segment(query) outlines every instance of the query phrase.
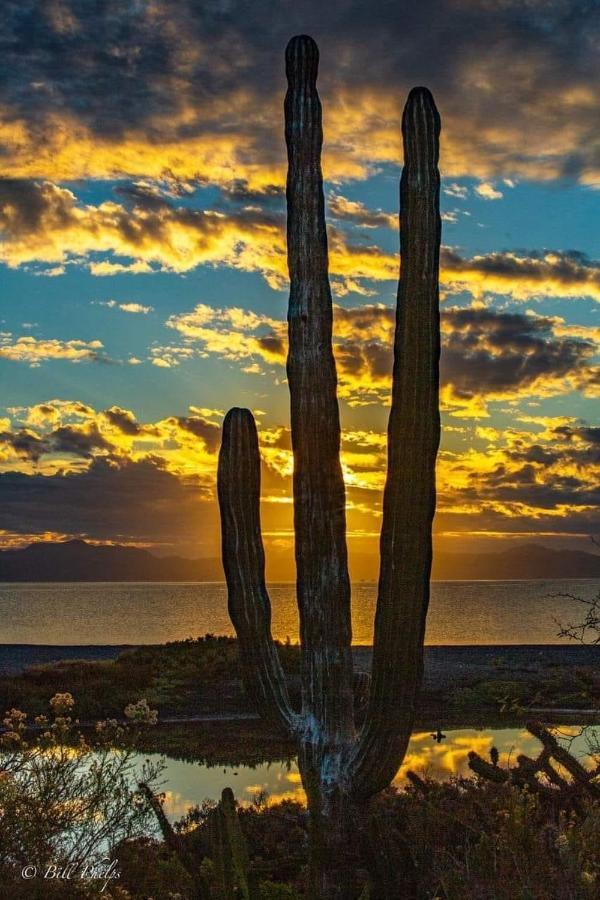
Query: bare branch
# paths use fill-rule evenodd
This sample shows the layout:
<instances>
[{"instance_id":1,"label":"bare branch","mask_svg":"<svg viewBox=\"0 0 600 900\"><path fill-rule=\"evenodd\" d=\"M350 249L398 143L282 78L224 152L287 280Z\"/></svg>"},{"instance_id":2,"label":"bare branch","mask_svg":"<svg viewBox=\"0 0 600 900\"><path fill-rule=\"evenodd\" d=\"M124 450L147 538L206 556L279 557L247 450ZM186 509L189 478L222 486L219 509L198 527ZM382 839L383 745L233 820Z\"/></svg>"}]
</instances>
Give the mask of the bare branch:
<instances>
[{"instance_id":1,"label":"bare branch","mask_svg":"<svg viewBox=\"0 0 600 900\"><path fill-rule=\"evenodd\" d=\"M561 622L554 619L559 629L558 636L568 638L582 643L595 645L600 643L600 592L592 598L583 598L567 592L558 592L548 596L567 599L584 607L585 611L582 618L577 622Z\"/></svg>"}]
</instances>

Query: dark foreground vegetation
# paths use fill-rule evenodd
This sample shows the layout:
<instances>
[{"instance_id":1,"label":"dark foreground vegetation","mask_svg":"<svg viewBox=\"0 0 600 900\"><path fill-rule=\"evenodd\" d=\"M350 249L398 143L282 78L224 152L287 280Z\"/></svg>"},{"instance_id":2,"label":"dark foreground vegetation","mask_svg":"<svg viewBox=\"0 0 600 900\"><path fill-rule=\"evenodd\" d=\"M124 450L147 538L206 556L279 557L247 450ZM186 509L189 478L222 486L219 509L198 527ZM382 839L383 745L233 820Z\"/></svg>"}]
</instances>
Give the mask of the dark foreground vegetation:
<instances>
[{"instance_id":1,"label":"dark foreground vegetation","mask_svg":"<svg viewBox=\"0 0 600 900\"><path fill-rule=\"evenodd\" d=\"M233 714L250 709L243 696L236 639L207 635L203 638L185 640L156 646L148 645L125 651L115 660L69 660L31 666L20 675L0 677L0 707L20 706L35 714L43 713L54 692L68 690L77 696L79 717L83 719L121 715L125 705L143 696L159 711L160 716L192 716L196 714ZM290 645L280 644L279 648L286 671L292 679L299 668L299 649Z\"/></svg>"},{"instance_id":2,"label":"dark foreground vegetation","mask_svg":"<svg viewBox=\"0 0 600 900\"><path fill-rule=\"evenodd\" d=\"M442 784L427 782L401 791L389 790L377 800L375 813L363 842L363 859L355 860L357 874L369 869L374 877L363 897L430 898L493 900L573 900L598 897L600 888L600 806L589 800L579 812L552 809L527 788L468 780L457 780ZM308 844L306 811L301 805L288 801L271 807L261 801L239 812L240 823L247 842L251 880L258 885L257 898L305 897ZM163 843L140 840L118 850L123 869L121 884L134 897L168 898L173 890L185 899L195 897L190 879L175 854ZM219 860L211 830L209 806L193 810L179 825L181 839L194 858L203 860L202 869L212 897L226 897L220 886Z\"/></svg>"},{"instance_id":3,"label":"dark foreground vegetation","mask_svg":"<svg viewBox=\"0 0 600 900\"><path fill-rule=\"evenodd\" d=\"M229 789L219 803L205 801L172 826L163 813L160 763L140 765L140 753L152 750L214 763L289 759L295 749L287 737L267 729L261 721L207 723L156 729L156 712L144 699L126 705L127 726L105 720L82 732L77 725L78 704L69 692L55 692L33 730L34 718L13 707L6 715L0 745L0 895L21 900L105 898L115 900L299 900L310 897L310 820L305 806L290 799L273 805L267 796L257 796L251 805L238 808ZM356 878L349 900L587 900L600 895L600 755L591 731L587 769L538 722L527 726L540 742L536 759L520 756L504 769L494 748L486 758L470 753L473 779L455 778L441 784L411 772L406 789L390 788L373 799L356 820L344 863ZM207 639L170 650L176 656L199 655L215 674L231 663L235 642ZM27 866L35 866L36 878L22 877ZM98 876L82 878L87 865Z\"/></svg>"},{"instance_id":4,"label":"dark foreground vegetation","mask_svg":"<svg viewBox=\"0 0 600 900\"><path fill-rule=\"evenodd\" d=\"M355 877L348 879L348 899L396 900L426 898L518 898L524 900L598 897L600 885L600 768L597 743L590 733L588 766L584 766L554 734L538 722L530 722L526 729L540 741L536 757L518 756L515 764L501 768L497 750L492 748L488 760L471 751L469 759L475 779L454 779L442 785L409 771L410 788L400 791L390 788L378 795L355 821L353 833L340 861ZM231 789L224 789L220 803L196 807L173 828L165 818L159 799L144 785L145 794L160 823L164 846L180 866L181 897L189 896L205 900L243 896L250 899L312 896L307 876L310 818L302 805L288 801L270 807L266 797L257 797L252 806L237 810ZM162 849L146 841L127 844L135 861L158 869L151 855ZM132 890L139 890L139 883L134 877Z\"/></svg>"},{"instance_id":5,"label":"dark foreground vegetation","mask_svg":"<svg viewBox=\"0 0 600 900\"><path fill-rule=\"evenodd\" d=\"M555 809L525 787L474 780L454 780L444 784L422 781L401 791L388 790L377 799L367 832L357 823L362 852L354 861L357 875L369 881L362 894L363 900L381 898L467 900L592 900L600 895L600 805L588 799L579 809ZM232 850L218 830L218 811L213 803L193 809L177 826L173 836L178 845L148 836L123 841L114 851L120 875L100 894L101 883L62 882L55 880L39 884L25 883L5 864L0 874L11 898L80 898L98 896L120 900L131 898L162 900L231 900L237 896L255 900L290 900L307 897L308 827L306 808L289 800L272 806L261 797L253 805L240 809L237 815L242 840ZM197 869L193 878L182 860L190 860Z\"/></svg>"},{"instance_id":6,"label":"dark foreground vegetation","mask_svg":"<svg viewBox=\"0 0 600 900\"><path fill-rule=\"evenodd\" d=\"M143 697L159 712L159 719L210 715L228 717L251 713L252 705L243 688L236 639L207 635L201 638L127 650L114 660L69 660L31 666L19 675L0 677L0 709L22 708L33 716L45 713L50 699L55 693L68 691L77 697L78 716L82 721L121 716L125 706ZM548 662L539 662L536 658L515 660L516 651L504 647L493 653L482 647L485 663L476 665L468 658L476 653L457 648L460 664L450 669L447 661L436 662L427 675L419 703L419 718L426 724L491 724L500 714L536 707L585 710L597 707L600 701L600 677L597 667L582 653L583 665L565 665L550 656ZM300 691L300 651L296 645L278 643L278 650L292 699L298 700ZM355 669L368 669L370 650L355 650ZM248 724L243 726L251 735L253 726ZM266 727L262 725L259 732L264 737ZM226 722L219 726L227 734Z\"/></svg>"}]
</instances>

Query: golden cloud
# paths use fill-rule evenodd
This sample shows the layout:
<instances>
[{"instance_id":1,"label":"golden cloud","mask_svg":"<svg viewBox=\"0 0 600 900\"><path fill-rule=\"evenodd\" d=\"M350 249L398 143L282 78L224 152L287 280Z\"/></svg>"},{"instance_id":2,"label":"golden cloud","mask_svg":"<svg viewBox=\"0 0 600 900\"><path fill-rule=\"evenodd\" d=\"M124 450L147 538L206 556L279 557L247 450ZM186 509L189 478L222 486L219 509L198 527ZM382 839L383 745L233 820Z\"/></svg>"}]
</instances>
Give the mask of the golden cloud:
<instances>
[{"instance_id":1,"label":"golden cloud","mask_svg":"<svg viewBox=\"0 0 600 900\"><path fill-rule=\"evenodd\" d=\"M359 201L352 201L339 193L331 192L328 198L328 213L330 217L339 221L348 222L361 228L372 228L383 227L393 229L398 229L398 214L385 213L381 210L371 210Z\"/></svg>"},{"instance_id":2,"label":"golden cloud","mask_svg":"<svg viewBox=\"0 0 600 900\"><path fill-rule=\"evenodd\" d=\"M245 5L235 0L218 16L209 5L183 0L175 5L159 0L147 4L107 6L63 0L44 4L32 13L36 27L29 28L27 52L21 47L22 11L9 7L2 23L6 75L0 110L0 138L7 167L15 176L68 180L130 176L158 178L166 171L180 178L227 185L242 177L257 188L284 184L284 157L281 124L284 87L283 49L288 35L318 25L323 59L319 84L325 110L325 172L334 181L363 177L381 164L400 161L400 119L402 107L417 71L434 86L443 121L443 159L445 173L492 179L514 175L532 178L576 177L586 184L598 179L595 78L597 62L588 18L566 15L560 6L545 8L542 28L539 4L485 3L427 2L403 11L403 31L411 40L398 41L396 9L381 3L369 17L358 4L341 0L334 7L303 0L282 20L265 4L248 17Z\"/></svg>"},{"instance_id":3,"label":"golden cloud","mask_svg":"<svg viewBox=\"0 0 600 900\"><path fill-rule=\"evenodd\" d=\"M34 260L45 263L63 263L84 258L93 253L106 253L119 257L128 257L144 271L150 271L153 265L177 272L184 272L203 264L221 264L249 271L260 271L273 286L279 285L285 273L286 259L281 240L281 222L242 211L233 218L215 211L199 211L167 206L158 210L136 207L131 211L111 200L96 206L80 205L71 190L46 182L4 184L4 195L0 200L0 224L5 238L0 248L0 259L13 268ZM131 263L109 262L91 262L92 274L114 274L116 270L130 270Z\"/></svg>"},{"instance_id":4,"label":"golden cloud","mask_svg":"<svg viewBox=\"0 0 600 900\"><path fill-rule=\"evenodd\" d=\"M24 362L33 367L37 367L43 362L50 360L63 360L75 363L86 361L96 361L106 359L102 356L103 344L98 340L86 341L78 340L38 339L29 335L16 338L9 334L4 333L0 335L0 358L18 362Z\"/></svg>"},{"instance_id":5,"label":"golden cloud","mask_svg":"<svg viewBox=\"0 0 600 900\"><path fill-rule=\"evenodd\" d=\"M111 309L118 309L124 312L132 314L141 314L146 315L153 311L153 307L136 302L129 301L125 302L120 302L113 299L105 301L92 301L97 305L104 306Z\"/></svg>"},{"instance_id":6,"label":"golden cloud","mask_svg":"<svg viewBox=\"0 0 600 900\"><path fill-rule=\"evenodd\" d=\"M489 182L482 182L475 187L475 193L484 199L489 200L498 200L503 198L503 193L496 188Z\"/></svg>"},{"instance_id":7,"label":"golden cloud","mask_svg":"<svg viewBox=\"0 0 600 900\"><path fill-rule=\"evenodd\" d=\"M157 203L135 205L132 209L111 200L97 206L81 204L72 191L49 182L0 181L0 259L12 268L34 263L49 265L48 273L55 274L69 264L86 265L94 276L159 271L187 272L201 265L225 266L247 272L258 272L273 289L282 289L288 284L284 218L281 214L265 211L252 205L228 212L175 206L163 198ZM590 297L600 301L600 266L578 253L548 252L542 255L525 255L506 252L464 258L448 247L441 254L441 283L445 294L467 291L477 297L489 292L504 294L518 301L545 297ZM332 287L340 296L352 291L369 296L375 283L397 281L399 265L398 256L384 252L378 245L353 242L337 227L329 227L329 253ZM369 211L355 203L346 218L366 219L388 215ZM122 310L133 312L132 304L118 304ZM90 258L97 253L109 257L102 260ZM350 200L340 205L347 211Z\"/></svg>"},{"instance_id":8,"label":"golden cloud","mask_svg":"<svg viewBox=\"0 0 600 900\"><path fill-rule=\"evenodd\" d=\"M466 260L449 248L443 248L441 260L441 280L446 291L458 293L464 290L478 297L487 292L507 295L516 300L522 301L543 297L579 297L588 296L600 302L600 268L597 263L589 261L581 254L565 252L549 252L539 255L525 255L508 252L478 255Z\"/></svg>"},{"instance_id":9,"label":"golden cloud","mask_svg":"<svg viewBox=\"0 0 600 900\"><path fill-rule=\"evenodd\" d=\"M28 473L41 472L47 475L57 473L80 472L98 458L109 460L117 466L124 462L158 461L163 469L181 479L199 482L213 481L216 470L216 456L221 426L195 411L185 416L170 416L155 422L139 423L132 411L115 406L99 411L76 401L50 400L30 407L13 409L11 413L17 424L6 427L0 437L0 470Z\"/></svg>"},{"instance_id":10,"label":"golden cloud","mask_svg":"<svg viewBox=\"0 0 600 900\"><path fill-rule=\"evenodd\" d=\"M116 405L98 411L78 401L52 400L29 407L11 409L0 425L0 470L10 479L28 479L40 489L56 478L65 488L88 475L99 491L120 472L132 491L145 491L144 503L168 518L172 513L168 502L183 503L177 484L185 490L187 516L204 499L215 509L215 481L221 410L191 410L186 416L169 416L155 421L140 422L132 411ZM436 524L437 535L476 534L589 533L599 500L596 484L600 483L599 430L567 417L522 416L521 426L502 429L476 425L445 433L437 469L438 502ZM357 548L373 547L379 532L382 492L386 469L387 441L385 431L350 428L343 432L341 458L347 492L348 533ZM263 473L263 510L264 534L269 543L289 543L291 536L291 479L293 464L288 427L267 423L259 426ZM23 481L15 486L15 502L28 503ZM146 531L120 531L125 540L142 541ZM47 520L39 533L58 534L57 519ZM79 530L99 537L90 521ZM72 529L64 518L61 533ZM151 487L157 492L155 500L147 494Z\"/></svg>"},{"instance_id":11,"label":"golden cloud","mask_svg":"<svg viewBox=\"0 0 600 900\"><path fill-rule=\"evenodd\" d=\"M555 396L579 390L592 396L597 389L597 372L591 362L597 351L598 329L594 326L567 325L561 317L540 316L533 313L504 313L483 307L445 307L442 316L442 335L441 392L442 408L453 416L465 419L490 417L488 403ZM171 367L194 354L215 354L223 358L245 363L244 372L261 373L264 365L284 365L287 352L287 324L268 316L235 308L217 309L201 303L193 311L170 316L166 325L180 333L185 341L182 347L156 347L151 351L156 364ZM389 402L395 317L393 309L380 304L371 304L360 307L335 307L333 341L337 365L339 396L353 406Z\"/></svg>"},{"instance_id":12,"label":"golden cloud","mask_svg":"<svg viewBox=\"0 0 600 900\"><path fill-rule=\"evenodd\" d=\"M284 145L280 135L284 86L277 95L261 96L250 87L204 98L200 108L192 97L181 96L161 113L156 112L143 122L124 122L118 133L100 133L70 110L45 110L35 123L17 115L8 105L0 106L0 138L13 177L50 179L56 181L137 177L159 180L167 174L182 180L197 180L226 187L243 178L254 191L285 185ZM455 97L449 106L442 90L437 99L443 114L442 161L444 174L449 177L501 178L507 176L538 180L562 178L570 156L582 155L577 174L583 184L598 185L600 174L589 147L595 143L585 113L589 113L590 101L575 104L557 94L536 97L537 127L526 127L521 116L490 117L490 106L477 110L462 107ZM366 178L384 164L401 165L402 153L400 122L402 107L411 84L395 87L354 85L350 92L341 87L334 94L322 89L325 113L326 138L323 154L324 175L333 183ZM488 199L499 191L483 180L479 193ZM562 121L563 128L549 127L549 121Z\"/></svg>"}]
</instances>

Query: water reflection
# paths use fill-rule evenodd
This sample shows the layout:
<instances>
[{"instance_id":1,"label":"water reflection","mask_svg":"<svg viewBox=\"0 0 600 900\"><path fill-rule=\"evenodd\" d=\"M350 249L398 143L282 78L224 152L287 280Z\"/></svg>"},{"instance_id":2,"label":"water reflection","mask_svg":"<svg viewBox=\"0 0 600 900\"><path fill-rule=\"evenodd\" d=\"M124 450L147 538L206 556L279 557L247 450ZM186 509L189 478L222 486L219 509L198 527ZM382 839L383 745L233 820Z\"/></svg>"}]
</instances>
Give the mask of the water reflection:
<instances>
[{"instance_id":1,"label":"water reflection","mask_svg":"<svg viewBox=\"0 0 600 900\"><path fill-rule=\"evenodd\" d=\"M173 819L181 817L189 807L208 799L216 799L224 787L231 787L240 803L250 803L259 793L266 793L273 804L288 798L304 802L304 795L295 761L263 763L256 766L208 766L204 764L168 759L164 774L167 814ZM446 731L440 741L437 732L426 731L413 733L406 758L393 783L399 787L406 783L406 772L411 769L420 774L442 781L454 776L469 776L468 755L472 749L487 759L493 746L499 751L499 765L515 764L520 753L535 757L542 747L535 738L522 728L500 729L459 729ZM584 757L588 748L588 736L581 735L579 727L563 726L560 733L572 739L571 750L575 755Z\"/></svg>"}]
</instances>

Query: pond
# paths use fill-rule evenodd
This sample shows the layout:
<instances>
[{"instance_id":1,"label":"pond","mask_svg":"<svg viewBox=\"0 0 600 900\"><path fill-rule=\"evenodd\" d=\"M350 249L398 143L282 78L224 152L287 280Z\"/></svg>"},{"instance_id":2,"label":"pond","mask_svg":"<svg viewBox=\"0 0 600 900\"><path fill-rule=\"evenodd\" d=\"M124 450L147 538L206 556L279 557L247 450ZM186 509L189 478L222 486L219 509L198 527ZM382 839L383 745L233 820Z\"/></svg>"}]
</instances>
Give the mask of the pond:
<instances>
[{"instance_id":1,"label":"pond","mask_svg":"<svg viewBox=\"0 0 600 900\"><path fill-rule=\"evenodd\" d=\"M243 804L251 803L259 793L267 793L270 804L286 799L304 801L304 794L295 760L262 763L255 766L241 765L214 766L164 757L165 765L161 789L165 795L165 811L172 820L182 817L189 808L207 799L216 800L224 787L231 787L238 801ZM400 786L406 783L406 772L411 769L441 782L453 776L469 776L468 755L472 749L489 759L490 748L497 747L500 765L515 764L517 756L522 753L531 756L537 755L542 747L523 727L508 728L473 728L451 729L443 732L443 738L438 742L430 731L420 731L413 733L405 760L396 777L394 784ZM587 754L589 736L595 733L593 728L582 735L580 726L566 725L560 727L560 739L568 742L571 752L583 759ZM159 760L160 754L144 754L140 759Z\"/></svg>"}]
</instances>

